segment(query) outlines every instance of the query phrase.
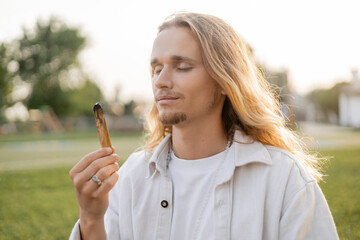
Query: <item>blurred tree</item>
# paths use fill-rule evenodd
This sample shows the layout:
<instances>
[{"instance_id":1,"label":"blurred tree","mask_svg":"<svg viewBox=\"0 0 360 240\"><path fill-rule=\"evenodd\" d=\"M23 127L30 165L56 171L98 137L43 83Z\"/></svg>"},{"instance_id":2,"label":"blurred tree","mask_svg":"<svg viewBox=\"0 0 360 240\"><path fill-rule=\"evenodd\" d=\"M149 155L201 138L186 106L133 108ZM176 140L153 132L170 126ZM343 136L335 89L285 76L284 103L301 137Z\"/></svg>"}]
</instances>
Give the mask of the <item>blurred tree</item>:
<instances>
[{"instance_id":1,"label":"blurred tree","mask_svg":"<svg viewBox=\"0 0 360 240\"><path fill-rule=\"evenodd\" d=\"M13 87L12 77L12 73L8 70L11 60L8 48L3 42L1 45L0 43L0 123L4 122L5 120L4 110L11 100L10 95L12 91Z\"/></svg>"},{"instance_id":2,"label":"blurred tree","mask_svg":"<svg viewBox=\"0 0 360 240\"><path fill-rule=\"evenodd\" d=\"M70 114L73 116L80 116L85 115L90 116L94 115L92 106L101 99L103 98L102 95L101 91L97 85L88 79L87 79L82 87L77 89L71 90L69 93L69 99L72 104L72 106Z\"/></svg>"},{"instance_id":3,"label":"blurred tree","mask_svg":"<svg viewBox=\"0 0 360 240\"><path fill-rule=\"evenodd\" d=\"M134 115L134 109L135 109L137 105L135 101L134 100L130 100L130 101L124 104L124 111L123 115Z\"/></svg>"},{"instance_id":4,"label":"blurred tree","mask_svg":"<svg viewBox=\"0 0 360 240\"><path fill-rule=\"evenodd\" d=\"M333 87L325 89L316 89L307 94L307 98L319 109L326 115L328 116L332 113L335 113L338 117L339 115L339 97L341 89L345 86L349 84L349 82L342 81L334 85Z\"/></svg>"},{"instance_id":5,"label":"blurred tree","mask_svg":"<svg viewBox=\"0 0 360 240\"><path fill-rule=\"evenodd\" d=\"M52 17L46 22L38 21L33 31L23 29L23 37L17 41L17 50L14 56L18 64L18 69L16 73L23 81L31 84L31 90L29 96L23 101L28 108L39 108L45 105L50 106L57 115L66 115L74 113L74 102L81 105L93 100L94 96L98 100L102 98L101 92L97 86L89 80L88 76L81 71L81 67L77 57L86 44L86 38L80 34L79 28L71 28L56 18ZM76 98L73 94L79 94ZM85 93L89 91L92 93Z\"/></svg>"}]
</instances>

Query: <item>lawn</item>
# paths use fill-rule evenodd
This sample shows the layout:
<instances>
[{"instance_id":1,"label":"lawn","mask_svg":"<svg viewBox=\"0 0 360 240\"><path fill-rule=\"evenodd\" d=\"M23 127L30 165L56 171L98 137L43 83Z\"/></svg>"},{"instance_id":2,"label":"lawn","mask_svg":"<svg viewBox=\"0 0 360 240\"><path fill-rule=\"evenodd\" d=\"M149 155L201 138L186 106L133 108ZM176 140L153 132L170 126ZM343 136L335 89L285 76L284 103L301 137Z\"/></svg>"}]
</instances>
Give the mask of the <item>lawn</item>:
<instances>
[{"instance_id":1,"label":"lawn","mask_svg":"<svg viewBox=\"0 0 360 240\"><path fill-rule=\"evenodd\" d=\"M339 235L341 239L360 239L360 148L330 150L332 151L322 151L323 155L334 156L329 162L325 172L328 176L320 184L332 212Z\"/></svg>"},{"instance_id":2,"label":"lawn","mask_svg":"<svg viewBox=\"0 0 360 240\"><path fill-rule=\"evenodd\" d=\"M72 165L86 153L99 147L98 140L94 134L56 136L56 141L54 136L42 136L36 139L24 137L16 138L0 139L0 239L67 239L74 224L78 217L78 209L73 189L68 173ZM325 181L320 184L327 199L335 220L340 238L345 239L360 239L360 230L359 226L360 218L360 148L352 148L322 151L323 155L334 157L327 164ZM140 135L136 134L120 134L112 136L113 144L117 149L123 162L128 155L142 143Z\"/></svg>"},{"instance_id":3,"label":"lawn","mask_svg":"<svg viewBox=\"0 0 360 240\"><path fill-rule=\"evenodd\" d=\"M76 133L72 134L66 133L53 135L21 136L9 136L0 138L0 240L11 239L67 239L74 224L78 217L78 208L71 181L69 177L69 171L73 165L87 153L100 148L96 131L92 133ZM138 147L142 145L141 133L130 133L112 134L111 139L120 158L120 165Z\"/></svg>"}]
</instances>

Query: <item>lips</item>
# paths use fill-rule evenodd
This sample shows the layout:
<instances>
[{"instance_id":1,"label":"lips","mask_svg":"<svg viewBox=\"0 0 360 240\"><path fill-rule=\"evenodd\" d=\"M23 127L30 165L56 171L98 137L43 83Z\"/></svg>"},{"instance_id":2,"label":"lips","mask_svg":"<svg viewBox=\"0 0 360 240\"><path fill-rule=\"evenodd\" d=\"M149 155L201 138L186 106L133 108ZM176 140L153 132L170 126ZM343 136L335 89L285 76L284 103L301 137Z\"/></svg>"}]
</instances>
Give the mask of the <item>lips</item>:
<instances>
[{"instance_id":1,"label":"lips","mask_svg":"<svg viewBox=\"0 0 360 240\"><path fill-rule=\"evenodd\" d=\"M178 98L170 96L165 96L167 95L161 96L163 95L156 97L157 102L158 101L165 100L173 100L178 99Z\"/></svg>"},{"instance_id":2,"label":"lips","mask_svg":"<svg viewBox=\"0 0 360 240\"><path fill-rule=\"evenodd\" d=\"M160 104L166 104L171 103L177 100L178 98L176 97L164 95L161 95L156 97L156 101Z\"/></svg>"}]
</instances>

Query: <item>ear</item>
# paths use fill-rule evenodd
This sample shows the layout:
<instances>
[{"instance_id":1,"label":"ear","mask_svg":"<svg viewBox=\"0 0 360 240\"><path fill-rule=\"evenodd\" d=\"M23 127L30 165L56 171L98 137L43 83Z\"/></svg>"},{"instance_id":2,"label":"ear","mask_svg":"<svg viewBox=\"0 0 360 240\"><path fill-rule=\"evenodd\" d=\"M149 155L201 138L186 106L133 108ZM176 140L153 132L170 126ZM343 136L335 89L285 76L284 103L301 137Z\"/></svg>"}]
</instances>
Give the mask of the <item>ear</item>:
<instances>
[{"instance_id":1,"label":"ear","mask_svg":"<svg viewBox=\"0 0 360 240\"><path fill-rule=\"evenodd\" d=\"M221 90L221 94L225 96L227 95L224 90Z\"/></svg>"}]
</instances>

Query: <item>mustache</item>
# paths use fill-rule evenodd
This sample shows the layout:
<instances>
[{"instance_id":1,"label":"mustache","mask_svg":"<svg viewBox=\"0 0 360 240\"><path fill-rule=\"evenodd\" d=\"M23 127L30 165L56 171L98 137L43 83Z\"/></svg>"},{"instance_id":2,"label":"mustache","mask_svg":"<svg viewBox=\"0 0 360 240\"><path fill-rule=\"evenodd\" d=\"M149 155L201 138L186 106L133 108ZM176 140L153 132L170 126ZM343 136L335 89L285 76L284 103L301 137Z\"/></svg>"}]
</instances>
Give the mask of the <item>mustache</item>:
<instances>
[{"instance_id":1,"label":"mustache","mask_svg":"<svg viewBox=\"0 0 360 240\"><path fill-rule=\"evenodd\" d=\"M180 98L184 95L182 94L181 93L168 90L160 90L156 92L154 98L155 96L155 100L159 98L161 96L166 96L172 98Z\"/></svg>"}]
</instances>

